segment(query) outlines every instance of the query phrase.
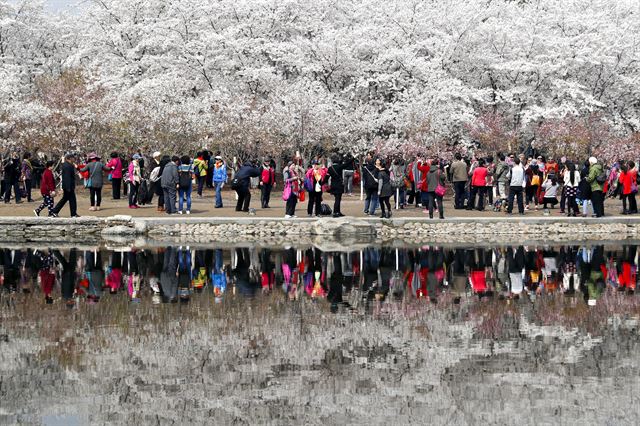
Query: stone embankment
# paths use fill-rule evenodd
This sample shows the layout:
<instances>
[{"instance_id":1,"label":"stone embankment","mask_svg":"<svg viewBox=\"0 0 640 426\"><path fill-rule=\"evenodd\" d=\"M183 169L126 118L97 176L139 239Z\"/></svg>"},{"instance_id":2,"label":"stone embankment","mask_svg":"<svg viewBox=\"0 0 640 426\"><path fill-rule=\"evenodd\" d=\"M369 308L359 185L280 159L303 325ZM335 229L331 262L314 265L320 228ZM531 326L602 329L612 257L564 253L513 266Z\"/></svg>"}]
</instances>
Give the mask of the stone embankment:
<instances>
[{"instance_id":1,"label":"stone embankment","mask_svg":"<svg viewBox=\"0 0 640 426\"><path fill-rule=\"evenodd\" d=\"M328 241L367 243L400 241L410 243L429 241L443 243L550 241L614 240L640 238L640 218L612 217L602 219L582 218L533 217L483 218L454 218L443 220L433 220L417 218L404 218L388 220L355 218L288 219L274 218L199 218L176 217L166 218L133 218L129 216L113 216L108 218L84 217L75 219L10 217L0 218L0 241L10 242L27 241L35 242L80 240L85 242L102 240L123 241L145 238L159 241L185 239L196 242L226 242L231 243L270 240L291 243L321 239Z\"/></svg>"}]
</instances>

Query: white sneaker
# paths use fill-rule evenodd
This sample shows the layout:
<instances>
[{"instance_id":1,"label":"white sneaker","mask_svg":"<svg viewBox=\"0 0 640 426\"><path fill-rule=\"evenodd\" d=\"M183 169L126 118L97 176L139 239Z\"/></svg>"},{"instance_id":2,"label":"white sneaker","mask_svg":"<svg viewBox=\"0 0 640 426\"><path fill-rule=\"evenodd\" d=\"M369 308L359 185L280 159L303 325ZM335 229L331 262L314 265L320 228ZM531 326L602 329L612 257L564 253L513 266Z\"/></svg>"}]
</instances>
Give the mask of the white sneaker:
<instances>
[{"instance_id":1,"label":"white sneaker","mask_svg":"<svg viewBox=\"0 0 640 426\"><path fill-rule=\"evenodd\" d=\"M285 219L289 219L293 217L290 215L285 215Z\"/></svg>"},{"instance_id":2,"label":"white sneaker","mask_svg":"<svg viewBox=\"0 0 640 426\"><path fill-rule=\"evenodd\" d=\"M187 215L190 215L191 213L188 209L186 212Z\"/></svg>"},{"instance_id":3,"label":"white sneaker","mask_svg":"<svg viewBox=\"0 0 640 426\"><path fill-rule=\"evenodd\" d=\"M178 211L178 214L182 215L184 213L182 211Z\"/></svg>"}]
</instances>

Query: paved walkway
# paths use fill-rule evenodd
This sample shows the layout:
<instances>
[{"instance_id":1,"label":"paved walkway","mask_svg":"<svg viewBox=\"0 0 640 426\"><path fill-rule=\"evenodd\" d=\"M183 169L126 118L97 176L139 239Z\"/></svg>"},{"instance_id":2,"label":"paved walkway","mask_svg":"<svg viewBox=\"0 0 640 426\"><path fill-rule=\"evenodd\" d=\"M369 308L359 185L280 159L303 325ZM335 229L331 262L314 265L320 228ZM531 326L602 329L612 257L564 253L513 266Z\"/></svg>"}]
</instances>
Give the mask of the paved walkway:
<instances>
[{"instance_id":1,"label":"paved walkway","mask_svg":"<svg viewBox=\"0 0 640 426\"><path fill-rule=\"evenodd\" d=\"M150 206L143 206L138 209L129 209L126 197L119 200L111 200L111 188L107 186L103 191L101 211L89 211L89 192L80 186L77 190L78 206L78 214L82 216L93 216L104 217L118 215L129 215L135 217L167 217L167 215L156 210L157 200L155 196ZM214 209L214 190L206 189L203 198L198 198L194 191L191 212L191 217L247 217L247 213L235 212L235 192L228 190L223 191L223 203L225 207L218 209ZM256 217L284 217L284 203L281 197L281 192L274 192L271 198L270 209L260 209L260 194L259 190L252 190L251 207L256 209ZM33 209L39 205L41 198L39 190L35 190L35 203L29 203L25 202L17 205L12 202L8 204L0 203L0 216L34 216ZM498 213L488 210L483 212L462 210L454 210L452 199L446 198L445 203L445 217L449 218L492 217L506 217L505 213ZM345 196L342 203L342 211L345 215L359 217L366 217L363 213L363 203L358 196L349 197ZM429 217L420 209L412 207L406 209L393 211L394 217ZM606 215L619 215L621 210L621 200L607 200L606 207ZM307 201L298 204L296 211L298 218L307 217L306 209ZM542 210L535 211L533 208L525 213L527 217L544 217ZM324 202L333 208L333 196L325 193ZM69 209L67 204L62 210L60 216L69 217ZM564 217L557 208L551 211L551 216ZM45 208L43 216L48 215ZM375 214L380 216L380 209Z\"/></svg>"}]
</instances>

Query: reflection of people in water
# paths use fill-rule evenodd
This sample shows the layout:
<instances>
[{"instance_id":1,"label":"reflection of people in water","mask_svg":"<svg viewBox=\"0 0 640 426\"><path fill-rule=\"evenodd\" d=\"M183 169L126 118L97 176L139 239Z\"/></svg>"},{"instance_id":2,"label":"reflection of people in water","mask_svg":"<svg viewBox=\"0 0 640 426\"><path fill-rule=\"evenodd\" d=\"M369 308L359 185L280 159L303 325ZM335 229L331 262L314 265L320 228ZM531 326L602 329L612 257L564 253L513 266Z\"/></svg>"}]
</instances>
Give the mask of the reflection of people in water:
<instances>
[{"instance_id":1,"label":"reflection of people in water","mask_svg":"<svg viewBox=\"0 0 640 426\"><path fill-rule=\"evenodd\" d=\"M223 253L223 249L216 249L214 253L212 275L213 291L216 304L217 303L221 302L227 286L227 277L224 268Z\"/></svg>"},{"instance_id":2,"label":"reflection of people in water","mask_svg":"<svg viewBox=\"0 0 640 426\"><path fill-rule=\"evenodd\" d=\"M245 248L236 248L235 250L236 260L236 266L232 271L232 275L235 281L236 286L240 294L246 297L254 297L258 291L259 285L254 275L250 273L250 266L251 266L249 249Z\"/></svg>"},{"instance_id":3,"label":"reflection of people in water","mask_svg":"<svg viewBox=\"0 0 640 426\"><path fill-rule=\"evenodd\" d=\"M62 267L61 288L62 297L68 307L73 307L75 304L74 297L76 293L76 276L78 256L76 248L72 248L69 252L69 256L68 261L59 250L54 250L53 253L56 259Z\"/></svg>"},{"instance_id":4,"label":"reflection of people in water","mask_svg":"<svg viewBox=\"0 0 640 426\"><path fill-rule=\"evenodd\" d=\"M525 255L523 246L516 247L518 248L509 247L506 252L507 260L507 265L509 276L509 297L516 299L518 299L524 290L525 262Z\"/></svg>"},{"instance_id":5,"label":"reflection of people in water","mask_svg":"<svg viewBox=\"0 0 640 426\"><path fill-rule=\"evenodd\" d=\"M184 249L181 245L178 250L178 295L181 302L185 303L190 300L191 269L192 261L192 256L191 251L188 246Z\"/></svg>"},{"instance_id":6,"label":"reflection of people in water","mask_svg":"<svg viewBox=\"0 0 640 426\"><path fill-rule=\"evenodd\" d=\"M260 266L261 286L263 291L267 292L272 290L275 284L275 274L274 270L275 266L271 258L272 253L270 249L264 248L260 250L259 258L260 260Z\"/></svg>"},{"instance_id":7,"label":"reflection of people in water","mask_svg":"<svg viewBox=\"0 0 640 426\"><path fill-rule=\"evenodd\" d=\"M162 270L160 278L160 285L162 301L165 303L173 303L177 302L177 290L178 286L177 267L178 260L176 248L171 246L170 246L165 249L164 253Z\"/></svg>"},{"instance_id":8,"label":"reflection of people in water","mask_svg":"<svg viewBox=\"0 0 640 426\"><path fill-rule=\"evenodd\" d=\"M622 291L626 291L631 294L635 291L637 278L637 265L636 261L637 249L637 245L632 245L628 246L624 246L622 255L617 269L618 275L618 283L619 285L618 290Z\"/></svg>"},{"instance_id":9,"label":"reflection of people in water","mask_svg":"<svg viewBox=\"0 0 640 426\"><path fill-rule=\"evenodd\" d=\"M54 257L51 251L47 250L43 251L35 251L39 259L39 275L42 292L44 293L46 304L52 304L53 302L52 294L55 283L55 262Z\"/></svg>"},{"instance_id":10,"label":"reflection of people in water","mask_svg":"<svg viewBox=\"0 0 640 426\"><path fill-rule=\"evenodd\" d=\"M87 303L97 303L101 297L104 280L104 272L102 268L102 259L100 251L85 251L85 270L89 285L87 291Z\"/></svg>"},{"instance_id":11,"label":"reflection of people in water","mask_svg":"<svg viewBox=\"0 0 640 426\"><path fill-rule=\"evenodd\" d=\"M111 263L108 269L106 279L106 285L108 288L110 293L113 294L117 293L122 283L122 257L123 253L118 251L111 252Z\"/></svg>"}]
</instances>

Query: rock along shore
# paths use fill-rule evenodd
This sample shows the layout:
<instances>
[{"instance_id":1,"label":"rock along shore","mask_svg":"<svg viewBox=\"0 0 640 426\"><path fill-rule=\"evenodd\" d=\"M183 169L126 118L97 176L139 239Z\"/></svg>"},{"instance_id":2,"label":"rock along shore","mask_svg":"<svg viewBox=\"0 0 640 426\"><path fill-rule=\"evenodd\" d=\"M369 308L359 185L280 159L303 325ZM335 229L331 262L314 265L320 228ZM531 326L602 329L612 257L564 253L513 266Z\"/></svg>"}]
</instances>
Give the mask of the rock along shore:
<instances>
[{"instance_id":1,"label":"rock along shore","mask_svg":"<svg viewBox=\"0 0 640 426\"><path fill-rule=\"evenodd\" d=\"M99 240L124 241L145 238L158 241L183 240L202 243L213 242L233 243L270 240L294 243L321 238L327 241L350 241L362 243L390 243L396 241L411 243L431 242L444 243L456 243L546 241L557 242L595 240L619 240L640 238L640 218L628 217L584 218L530 217L479 218L452 218L443 220L418 218L402 218L386 220L375 218L370 219L347 217L339 219L327 218L313 218L295 219L246 217L242 218L200 218L179 216L163 218L145 218L121 215L104 218L86 217L71 219L64 218L0 217L0 241L8 242L29 241L33 242L74 241L94 242Z\"/></svg>"}]
</instances>

